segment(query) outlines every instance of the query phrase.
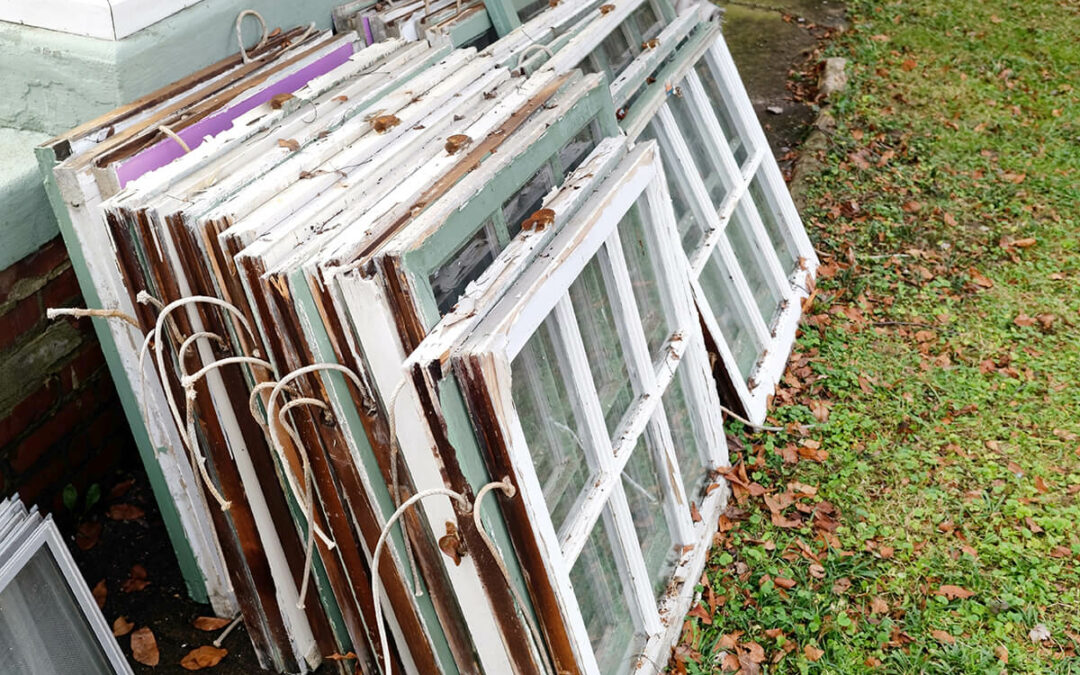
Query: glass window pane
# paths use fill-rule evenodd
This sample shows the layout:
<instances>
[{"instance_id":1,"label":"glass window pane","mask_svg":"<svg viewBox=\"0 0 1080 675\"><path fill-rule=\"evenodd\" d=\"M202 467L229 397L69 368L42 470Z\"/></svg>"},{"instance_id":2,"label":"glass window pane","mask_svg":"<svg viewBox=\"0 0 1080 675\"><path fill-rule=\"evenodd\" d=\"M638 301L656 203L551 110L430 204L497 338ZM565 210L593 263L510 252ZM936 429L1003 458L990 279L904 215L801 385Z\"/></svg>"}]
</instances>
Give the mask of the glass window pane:
<instances>
[{"instance_id":1,"label":"glass window pane","mask_svg":"<svg viewBox=\"0 0 1080 675\"><path fill-rule=\"evenodd\" d=\"M645 226L645 210L639 205L635 205L624 218L619 227L619 235L633 287L636 302L650 353L655 360L673 332L674 321L669 316L672 310L664 301Z\"/></svg>"},{"instance_id":2,"label":"glass window pane","mask_svg":"<svg viewBox=\"0 0 1080 675\"><path fill-rule=\"evenodd\" d=\"M0 672L13 675L44 673L107 674L114 672L68 585L62 571L49 550L44 547L32 555L26 565L0 593Z\"/></svg>"},{"instance_id":3,"label":"glass window pane","mask_svg":"<svg viewBox=\"0 0 1080 675\"><path fill-rule=\"evenodd\" d=\"M531 2L527 1L518 11L519 20L523 23L532 19L550 6L550 0L532 0Z\"/></svg>"},{"instance_id":4,"label":"glass window pane","mask_svg":"<svg viewBox=\"0 0 1080 675\"><path fill-rule=\"evenodd\" d=\"M570 578L601 673L606 675L625 673L630 669L630 658L639 648L631 612L626 596L625 576L621 572L612 552L612 545L605 519L601 518L596 524L570 574Z\"/></svg>"},{"instance_id":5,"label":"glass window pane","mask_svg":"<svg viewBox=\"0 0 1080 675\"><path fill-rule=\"evenodd\" d=\"M715 113L737 164L741 167L749 156L749 140L745 132L736 120L735 113L709 63L707 57L696 64L695 69L706 93L712 104Z\"/></svg>"},{"instance_id":6,"label":"glass window pane","mask_svg":"<svg viewBox=\"0 0 1080 675\"><path fill-rule=\"evenodd\" d=\"M596 147L598 134L594 128L596 123L590 123L560 149L558 156L558 163L564 177L568 175L577 168Z\"/></svg>"},{"instance_id":7,"label":"glass window pane","mask_svg":"<svg viewBox=\"0 0 1080 675\"><path fill-rule=\"evenodd\" d=\"M690 406L686 380L689 376L686 368L680 368L662 398L662 403L667 419L686 494L689 499L699 502L707 477L707 470L701 459L703 455L703 443Z\"/></svg>"},{"instance_id":8,"label":"glass window pane","mask_svg":"<svg viewBox=\"0 0 1080 675\"><path fill-rule=\"evenodd\" d=\"M714 206L719 207L728 193L727 179L721 174L718 161L712 148L712 141L702 123L700 112L694 108L685 79L680 86L680 91L668 99L671 112L690 152L692 158L702 178Z\"/></svg>"},{"instance_id":9,"label":"glass window pane","mask_svg":"<svg viewBox=\"0 0 1080 675\"><path fill-rule=\"evenodd\" d=\"M493 262L499 251L497 237L489 219L458 251L451 256L450 260L430 274L429 279L440 314L445 315L451 311L470 283L478 278Z\"/></svg>"},{"instance_id":10,"label":"glass window pane","mask_svg":"<svg viewBox=\"0 0 1080 675\"><path fill-rule=\"evenodd\" d=\"M689 255L703 242L705 234L704 228L695 210L691 205L690 189L686 182L683 169L675 156L670 143L660 141L656 126L658 122L654 118L640 135L641 140L658 140L670 194L684 251Z\"/></svg>"},{"instance_id":11,"label":"glass window pane","mask_svg":"<svg viewBox=\"0 0 1080 675\"><path fill-rule=\"evenodd\" d=\"M512 363L512 397L555 528L559 529L584 486L589 472L581 440L586 437L575 412L574 390L557 357L555 337L556 327L553 318L549 318L532 337Z\"/></svg>"},{"instance_id":12,"label":"glass window pane","mask_svg":"<svg viewBox=\"0 0 1080 675\"><path fill-rule=\"evenodd\" d=\"M556 185L554 173L550 165L545 164L520 188L516 194L504 203L502 210L511 239L519 233L523 222L542 207L544 196Z\"/></svg>"},{"instance_id":13,"label":"glass window pane","mask_svg":"<svg viewBox=\"0 0 1080 675\"><path fill-rule=\"evenodd\" d=\"M703 268L699 280L706 299L733 354L743 379L748 379L763 347L759 345L746 314L746 309L740 307L732 277L724 265L718 247Z\"/></svg>"},{"instance_id":14,"label":"glass window pane","mask_svg":"<svg viewBox=\"0 0 1080 675\"><path fill-rule=\"evenodd\" d=\"M571 287L570 296L601 405L609 433L613 435L619 423L633 400L633 392L619 331L611 304L599 257L594 257Z\"/></svg>"},{"instance_id":15,"label":"glass window pane","mask_svg":"<svg viewBox=\"0 0 1080 675\"><path fill-rule=\"evenodd\" d=\"M777 314L783 297L770 278L764 254L750 228L749 220L742 203L733 214L732 219L725 231L736 258L739 263L760 312L766 323L770 325Z\"/></svg>"},{"instance_id":16,"label":"glass window pane","mask_svg":"<svg viewBox=\"0 0 1080 675\"><path fill-rule=\"evenodd\" d=\"M624 489L649 578L658 599L665 591L677 561L677 543L672 536L674 531L666 521L664 498L653 454L644 435L633 451L622 477Z\"/></svg>"},{"instance_id":17,"label":"glass window pane","mask_svg":"<svg viewBox=\"0 0 1080 675\"><path fill-rule=\"evenodd\" d=\"M768 196L759 172L753 179L749 186L749 194L760 215L773 247L777 254L784 270L789 275L794 272L798 264L798 257L797 250L790 240L787 228L782 215L774 200Z\"/></svg>"},{"instance_id":18,"label":"glass window pane","mask_svg":"<svg viewBox=\"0 0 1080 675\"><path fill-rule=\"evenodd\" d=\"M631 43L620 26L610 33L608 37L601 43L600 48L606 57L610 80L614 81L632 61L637 51Z\"/></svg>"},{"instance_id":19,"label":"glass window pane","mask_svg":"<svg viewBox=\"0 0 1080 675\"><path fill-rule=\"evenodd\" d=\"M633 19L636 23L639 33L644 41L654 38L663 30L663 24L660 18L657 14L651 3L645 2L633 15Z\"/></svg>"}]
</instances>

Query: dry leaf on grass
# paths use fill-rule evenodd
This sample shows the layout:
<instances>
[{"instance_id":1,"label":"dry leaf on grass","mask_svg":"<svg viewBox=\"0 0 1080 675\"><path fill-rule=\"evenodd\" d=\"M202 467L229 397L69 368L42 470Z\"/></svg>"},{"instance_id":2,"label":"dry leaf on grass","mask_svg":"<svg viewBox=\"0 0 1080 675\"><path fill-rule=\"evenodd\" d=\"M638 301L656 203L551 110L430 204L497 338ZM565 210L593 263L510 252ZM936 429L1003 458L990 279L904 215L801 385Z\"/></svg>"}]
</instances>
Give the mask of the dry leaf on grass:
<instances>
[{"instance_id":1,"label":"dry leaf on grass","mask_svg":"<svg viewBox=\"0 0 1080 675\"><path fill-rule=\"evenodd\" d=\"M1048 628L1043 624L1037 624L1028 634L1030 640L1034 643L1039 643L1051 639L1051 634Z\"/></svg>"},{"instance_id":2,"label":"dry leaf on grass","mask_svg":"<svg viewBox=\"0 0 1080 675\"><path fill-rule=\"evenodd\" d=\"M959 586L953 585L941 585L935 593L937 595L941 595L950 600L957 599L966 599L972 597L975 593Z\"/></svg>"},{"instance_id":3,"label":"dry leaf on grass","mask_svg":"<svg viewBox=\"0 0 1080 675\"><path fill-rule=\"evenodd\" d=\"M945 631L941 630L934 630L930 633L936 640L950 644L955 644L956 640L952 635Z\"/></svg>"},{"instance_id":4,"label":"dry leaf on grass","mask_svg":"<svg viewBox=\"0 0 1080 675\"><path fill-rule=\"evenodd\" d=\"M147 626L134 631L131 635L131 647L134 660L141 664L153 667L158 665L160 657L155 637L152 631Z\"/></svg>"},{"instance_id":5,"label":"dry leaf on grass","mask_svg":"<svg viewBox=\"0 0 1080 675\"><path fill-rule=\"evenodd\" d=\"M194 620L193 624L194 628L203 631L215 631L223 629L231 623L231 619L215 617L200 616Z\"/></svg>"},{"instance_id":6,"label":"dry leaf on grass","mask_svg":"<svg viewBox=\"0 0 1080 675\"><path fill-rule=\"evenodd\" d=\"M824 654L824 651L812 645L804 645L803 652L807 659L812 662L816 662L820 660Z\"/></svg>"},{"instance_id":7,"label":"dry leaf on grass","mask_svg":"<svg viewBox=\"0 0 1080 675\"><path fill-rule=\"evenodd\" d=\"M180 665L185 669L191 671L195 671L216 666L228 653L226 649L206 645L197 648L191 651L181 660Z\"/></svg>"},{"instance_id":8,"label":"dry leaf on grass","mask_svg":"<svg viewBox=\"0 0 1080 675\"><path fill-rule=\"evenodd\" d=\"M712 625L712 618L707 609L703 605L699 603L687 613L687 617L694 617L699 619L706 625Z\"/></svg>"}]
</instances>

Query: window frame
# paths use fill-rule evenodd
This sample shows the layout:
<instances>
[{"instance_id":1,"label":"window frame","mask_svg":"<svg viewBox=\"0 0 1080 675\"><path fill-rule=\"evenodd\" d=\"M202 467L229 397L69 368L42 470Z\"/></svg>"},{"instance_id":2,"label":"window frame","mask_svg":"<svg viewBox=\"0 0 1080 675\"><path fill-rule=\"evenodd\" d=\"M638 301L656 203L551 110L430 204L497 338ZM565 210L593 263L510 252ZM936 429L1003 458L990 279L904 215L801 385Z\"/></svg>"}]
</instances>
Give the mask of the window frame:
<instances>
[{"instance_id":1,"label":"window frame","mask_svg":"<svg viewBox=\"0 0 1080 675\"><path fill-rule=\"evenodd\" d=\"M34 512L27 516L23 510L23 523L33 529L22 528L8 534L18 534L18 539L0 541L8 554L0 568L0 593L16 579L27 563L39 552L46 551L57 565L66 584L103 653L106 661L110 664L117 675L130 675L132 671L128 661L96 603L51 517L41 518ZM11 514L17 518L19 514Z\"/></svg>"},{"instance_id":2,"label":"window frame","mask_svg":"<svg viewBox=\"0 0 1080 675\"><path fill-rule=\"evenodd\" d=\"M544 569L531 571L549 576L582 669L594 674L598 669L570 580L570 570L600 518L610 519L622 544L623 563L631 574L632 601L640 623L634 629L645 630L648 640L640 655L655 661L677 635L705 559L713 523L726 496L723 489L714 490L702 500L702 523L692 524L687 504L677 530L683 542L694 547L682 554L672 578L683 580L682 588L659 605L644 568L622 486L623 472L639 439L656 429L662 438L667 428L660 397L670 384L676 368L686 368L697 380L698 410L711 411L712 451L710 470L727 464L726 447L715 387L712 382L690 294L689 271L669 235L675 227L656 144L640 144L604 188L601 205L567 225L544 255L545 263L531 266L510 286L482 320L457 340L450 354L451 365L488 447L488 457L503 458L491 469L508 470L518 487L545 562ZM625 420L615 445L595 404L584 407L590 436L614 449L612 454L597 453L593 458L601 470L601 479L587 490L591 496L575 504L579 516L561 533L553 526L509 390L509 364L549 315L560 316L560 331L573 347L566 356L575 381L588 393L593 382L589 367L565 293L590 259L607 257L611 282L617 287L619 323L630 333L632 370L645 386ZM645 345L635 301L617 230L624 217L642 196L648 208L647 223L661 232L653 238L668 288L683 289L674 300L680 317L675 338L666 345L667 357L654 364ZM670 463L675 494L684 491L669 438L662 450ZM500 415L484 415L485 410L500 410ZM664 624L661 615L674 620Z\"/></svg>"},{"instance_id":3,"label":"window frame","mask_svg":"<svg viewBox=\"0 0 1080 675\"><path fill-rule=\"evenodd\" d=\"M695 296L707 331L722 361L727 391L733 391L736 399L729 403L756 425L764 422L772 393L783 374L801 315L801 300L808 296L818 261L718 27L699 25L651 84L645 82L635 105L622 122L629 138L637 139L649 124L655 124L658 140L678 159L666 169L690 192L684 195L702 228L702 239L688 255L694 275ZM714 255L722 264L721 273L728 275L734 287L737 305L732 309L759 346L756 360L747 373L742 371L717 319L701 280L706 265L715 264ZM734 223L736 211L747 221L754 242L764 257L766 281L781 298L776 316L763 317L742 269L752 261L740 260L731 247L727 228ZM705 127L698 141L704 144L713 161L711 167L728 189L720 204L714 204L699 172L684 168L695 166L687 141L670 108L671 95L681 95ZM748 147L747 160L738 165L696 69L699 63L710 69L726 99L732 119ZM783 238L799 263L795 270L784 270L749 189L756 179L782 229ZM632 89L635 83L624 83L624 91Z\"/></svg>"},{"instance_id":4,"label":"window frame","mask_svg":"<svg viewBox=\"0 0 1080 675\"><path fill-rule=\"evenodd\" d=\"M585 128L596 127L596 146L605 138L618 133L608 95L602 81L595 77L584 77L563 99L569 108L544 129L542 135L534 139L526 146L505 150L514 153L513 160L501 170L499 176L485 183L443 220L424 219L422 223L399 234L373 258L384 274L402 279L415 304L402 304L397 311L418 312L415 320L431 329L442 319L430 283L430 275L449 261L455 253L492 219L502 248L507 246L514 235L508 230L512 225L503 221L502 206L523 187L522 178L528 182L537 171L552 165L555 179L554 191L564 184L568 174L557 164L559 151Z\"/></svg>"}]
</instances>

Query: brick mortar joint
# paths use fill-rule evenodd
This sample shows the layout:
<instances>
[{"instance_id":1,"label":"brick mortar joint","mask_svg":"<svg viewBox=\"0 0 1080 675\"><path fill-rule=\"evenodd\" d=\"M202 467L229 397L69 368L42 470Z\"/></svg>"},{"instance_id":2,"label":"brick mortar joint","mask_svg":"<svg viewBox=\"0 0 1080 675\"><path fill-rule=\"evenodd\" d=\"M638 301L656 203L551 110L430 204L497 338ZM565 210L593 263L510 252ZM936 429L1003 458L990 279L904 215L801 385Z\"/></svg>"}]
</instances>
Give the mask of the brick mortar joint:
<instances>
[{"instance_id":1,"label":"brick mortar joint","mask_svg":"<svg viewBox=\"0 0 1080 675\"><path fill-rule=\"evenodd\" d=\"M70 260L64 260L61 264L51 270L47 274L20 279L15 282L5 301L0 304L0 316L5 315L14 309L16 305L44 289L52 282L56 280L72 267Z\"/></svg>"}]
</instances>

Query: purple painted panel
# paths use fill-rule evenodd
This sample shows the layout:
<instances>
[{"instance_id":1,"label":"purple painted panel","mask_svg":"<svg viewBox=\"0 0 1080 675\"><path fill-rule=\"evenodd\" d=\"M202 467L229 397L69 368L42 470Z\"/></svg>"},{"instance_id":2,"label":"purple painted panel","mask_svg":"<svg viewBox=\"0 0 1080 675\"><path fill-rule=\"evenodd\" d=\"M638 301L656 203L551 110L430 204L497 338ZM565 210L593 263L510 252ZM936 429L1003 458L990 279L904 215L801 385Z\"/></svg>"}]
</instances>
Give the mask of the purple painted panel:
<instances>
[{"instance_id":1,"label":"purple painted panel","mask_svg":"<svg viewBox=\"0 0 1080 675\"><path fill-rule=\"evenodd\" d=\"M275 82L239 103L206 118L178 132L179 136L193 149L199 146L207 136L214 136L230 128L235 119L279 94L295 92L315 78L329 72L347 62L354 52L354 43L344 45L296 72ZM121 187L144 174L166 165L184 154L183 148L173 139L164 139L124 161L117 167L117 176Z\"/></svg>"},{"instance_id":2,"label":"purple painted panel","mask_svg":"<svg viewBox=\"0 0 1080 675\"><path fill-rule=\"evenodd\" d=\"M375 41L373 35L370 19L368 16L364 16L362 20L364 31L365 42L369 46L373 45Z\"/></svg>"}]
</instances>

